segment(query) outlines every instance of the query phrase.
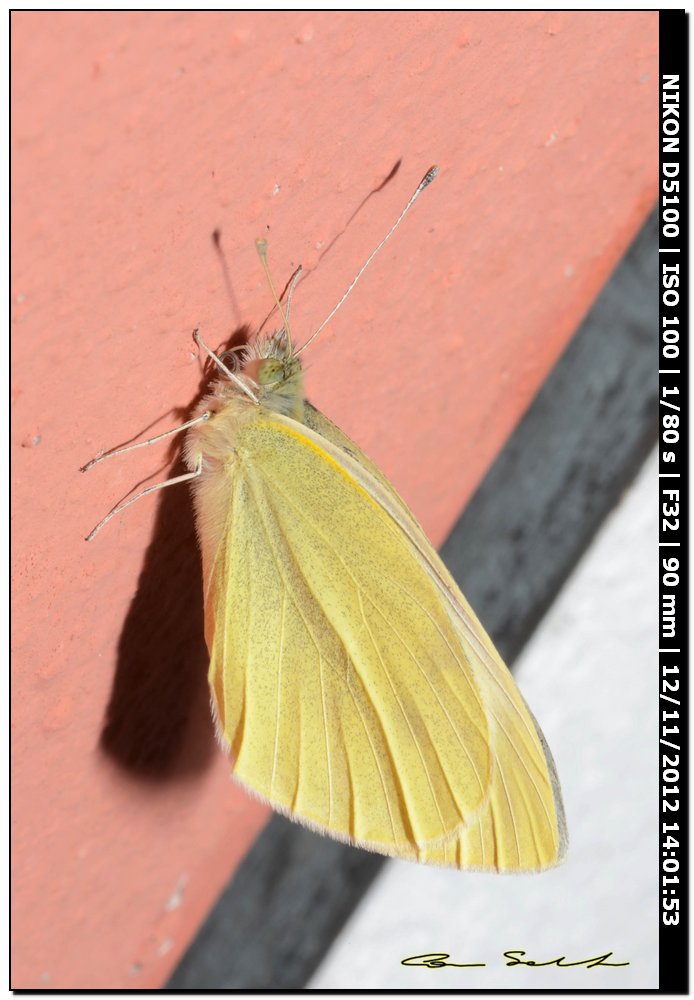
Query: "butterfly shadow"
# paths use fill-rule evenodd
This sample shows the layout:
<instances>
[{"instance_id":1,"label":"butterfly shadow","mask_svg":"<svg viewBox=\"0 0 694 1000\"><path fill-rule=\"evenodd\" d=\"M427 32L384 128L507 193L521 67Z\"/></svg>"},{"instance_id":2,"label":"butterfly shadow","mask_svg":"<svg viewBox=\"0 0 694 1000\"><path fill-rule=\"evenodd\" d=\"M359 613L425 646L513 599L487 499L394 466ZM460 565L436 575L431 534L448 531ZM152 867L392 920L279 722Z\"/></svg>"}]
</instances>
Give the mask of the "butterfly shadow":
<instances>
[{"instance_id":1,"label":"butterfly shadow","mask_svg":"<svg viewBox=\"0 0 694 1000\"><path fill-rule=\"evenodd\" d=\"M207 671L209 660L205 646L201 570L190 490L181 484L160 491L153 533L145 554L136 590L126 616L118 642L116 670L100 736L100 750L133 777L154 780L181 778L204 770L214 757L214 737L210 716ZM177 412L182 422L190 417L218 373L211 362L205 365L198 392L188 407ZM171 440L169 479L186 472L181 454L182 441L180 435ZM248 327L239 326L220 351L242 346L248 342Z\"/></svg>"},{"instance_id":2,"label":"butterfly shadow","mask_svg":"<svg viewBox=\"0 0 694 1000\"><path fill-rule=\"evenodd\" d=\"M201 570L190 490L179 485L160 491L152 538L147 548L137 586L119 638L116 671L100 737L100 751L133 777L159 781L191 776L205 769L213 759L215 749L210 715L207 673L209 660L205 644ZM221 356L249 343L249 326L239 323L240 310L221 240L221 230L215 229L211 237L219 259L231 311L239 325L226 342L216 350ZM396 175L403 160L398 159L384 180L366 195L320 255L319 262L328 254L371 197L383 189ZM206 360L198 392L188 407L177 410L181 423L188 419L209 388L210 381L219 374L210 358ZM169 449L170 478L187 472L181 456L181 436L173 438ZM274 305L256 330L260 334L275 312ZM284 301L291 283L289 279L279 297Z\"/></svg>"}]
</instances>

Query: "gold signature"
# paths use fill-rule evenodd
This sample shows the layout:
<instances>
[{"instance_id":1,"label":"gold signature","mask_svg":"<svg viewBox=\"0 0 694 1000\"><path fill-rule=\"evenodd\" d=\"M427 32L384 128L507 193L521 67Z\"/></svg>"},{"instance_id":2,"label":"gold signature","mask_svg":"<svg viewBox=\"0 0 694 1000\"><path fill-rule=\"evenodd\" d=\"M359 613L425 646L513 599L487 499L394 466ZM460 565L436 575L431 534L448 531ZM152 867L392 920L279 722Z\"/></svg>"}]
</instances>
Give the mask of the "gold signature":
<instances>
[{"instance_id":1,"label":"gold signature","mask_svg":"<svg viewBox=\"0 0 694 1000\"><path fill-rule=\"evenodd\" d=\"M503 957L507 959L506 965L510 967L521 965L532 967L543 967L554 966L560 968L566 968L582 966L593 968L598 966L613 967L629 966L630 962L610 962L609 959L614 955L611 951L602 955L575 961L567 961L566 956L562 956L545 961L538 961L525 958L527 952L523 950L511 950L503 952ZM407 966L418 966L436 969L445 967L468 968L486 967L486 963L463 963L451 961L449 953L428 953L403 959L401 964Z\"/></svg>"}]
</instances>

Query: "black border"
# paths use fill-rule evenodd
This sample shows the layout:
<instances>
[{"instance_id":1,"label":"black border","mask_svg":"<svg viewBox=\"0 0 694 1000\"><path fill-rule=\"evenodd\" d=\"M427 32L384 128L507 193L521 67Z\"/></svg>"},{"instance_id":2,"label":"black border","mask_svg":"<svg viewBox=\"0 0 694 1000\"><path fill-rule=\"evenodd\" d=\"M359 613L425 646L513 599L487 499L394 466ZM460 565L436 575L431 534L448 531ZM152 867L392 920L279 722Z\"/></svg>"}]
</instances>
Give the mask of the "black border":
<instances>
[{"instance_id":1,"label":"black border","mask_svg":"<svg viewBox=\"0 0 694 1000\"><path fill-rule=\"evenodd\" d=\"M688 466L688 357L688 199L689 157L687 126L689 109L688 72L688 17L684 11L661 11L660 16L659 84L660 94L659 299L660 354L659 359L659 506L660 528L659 559L660 599L659 647L659 718L660 784L658 801L660 841L659 856L659 909L660 991L672 994L687 994L689 978L688 935L689 931L688 896L689 867L688 738L688 532L689 471ZM676 559L678 574L667 573L666 561L673 566ZM677 827L673 840L665 827ZM673 192L673 181L679 181L679 190ZM667 422L679 424L675 431ZM678 848L670 851L674 838ZM679 334L676 346L671 338ZM675 520L670 511L679 511Z\"/></svg>"}]
</instances>

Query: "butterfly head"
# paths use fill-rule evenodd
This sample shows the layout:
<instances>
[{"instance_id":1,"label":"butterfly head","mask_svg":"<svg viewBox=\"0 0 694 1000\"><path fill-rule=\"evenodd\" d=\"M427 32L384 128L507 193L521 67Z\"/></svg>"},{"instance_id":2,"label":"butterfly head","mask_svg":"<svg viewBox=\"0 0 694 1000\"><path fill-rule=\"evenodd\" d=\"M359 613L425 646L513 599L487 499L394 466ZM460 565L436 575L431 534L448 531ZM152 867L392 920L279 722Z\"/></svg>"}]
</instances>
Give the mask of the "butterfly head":
<instances>
[{"instance_id":1,"label":"butterfly head","mask_svg":"<svg viewBox=\"0 0 694 1000\"><path fill-rule=\"evenodd\" d=\"M290 350L283 330L257 345L257 353L244 368L244 373L255 383L261 403L271 409L276 410L297 419L302 419L304 399L302 361Z\"/></svg>"},{"instance_id":2,"label":"butterfly head","mask_svg":"<svg viewBox=\"0 0 694 1000\"><path fill-rule=\"evenodd\" d=\"M259 360L257 368L257 381L260 386L273 387L277 388L281 384L294 381L301 376L301 369L300 362L293 358L284 359L274 358L268 358Z\"/></svg>"}]
</instances>

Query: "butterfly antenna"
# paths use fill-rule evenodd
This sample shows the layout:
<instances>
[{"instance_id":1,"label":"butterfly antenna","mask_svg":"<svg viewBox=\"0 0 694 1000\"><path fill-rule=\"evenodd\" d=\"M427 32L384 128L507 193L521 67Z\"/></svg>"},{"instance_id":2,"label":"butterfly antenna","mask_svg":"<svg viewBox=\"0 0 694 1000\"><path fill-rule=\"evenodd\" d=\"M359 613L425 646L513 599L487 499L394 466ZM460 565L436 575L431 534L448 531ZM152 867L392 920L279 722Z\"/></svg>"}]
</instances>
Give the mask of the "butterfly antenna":
<instances>
[{"instance_id":1,"label":"butterfly antenna","mask_svg":"<svg viewBox=\"0 0 694 1000\"><path fill-rule=\"evenodd\" d=\"M286 312L287 321L289 320L292 300L293 293L303 271L302 265L299 265L290 279L287 301Z\"/></svg>"},{"instance_id":2,"label":"butterfly antenna","mask_svg":"<svg viewBox=\"0 0 694 1000\"><path fill-rule=\"evenodd\" d=\"M329 322L343 304L352 291L364 272L378 253L393 234L423 190L432 182L439 172L439 167L434 165L427 172L390 230L372 252L360 269L336 305L317 329L296 353L297 357L308 347Z\"/></svg>"},{"instance_id":3,"label":"butterfly antenna","mask_svg":"<svg viewBox=\"0 0 694 1000\"><path fill-rule=\"evenodd\" d=\"M276 305L281 317L288 345L290 355L292 351L292 341L288 315L284 311L272 280L267 261L267 240L260 238L256 240L256 248L262 263L266 278Z\"/></svg>"}]
</instances>

